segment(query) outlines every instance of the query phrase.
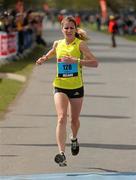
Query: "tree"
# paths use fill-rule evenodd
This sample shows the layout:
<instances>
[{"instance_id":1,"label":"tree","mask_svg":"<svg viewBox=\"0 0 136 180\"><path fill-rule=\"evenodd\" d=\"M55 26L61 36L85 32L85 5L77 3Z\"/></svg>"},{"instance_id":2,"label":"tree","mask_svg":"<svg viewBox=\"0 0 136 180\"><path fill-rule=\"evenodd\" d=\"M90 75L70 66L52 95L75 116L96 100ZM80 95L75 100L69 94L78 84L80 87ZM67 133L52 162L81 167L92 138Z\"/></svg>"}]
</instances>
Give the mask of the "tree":
<instances>
[{"instance_id":1,"label":"tree","mask_svg":"<svg viewBox=\"0 0 136 180\"><path fill-rule=\"evenodd\" d=\"M114 12L119 12L120 9L127 9L133 7L136 11L136 0L118 0L110 1L112 0L107 0L107 6Z\"/></svg>"},{"instance_id":2,"label":"tree","mask_svg":"<svg viewBox=\"0 0 136 180\"><path fill-rule=\"evenodd\" d=\"M64 8L71 9L71 8L76 10L87 9L94 9L98 8L99 4L99 0L94 0L96 1L92 0L83 0L85 1L81 0L76 1L78 0L70 0L72 1L68 0L51 0L55 2L55 6L58 8Z\"/></svg>"},{"instance_id":3,"label":"tree","mask_svg":"<svg viewBox=\"0 0 136 180\"><path fill-rule=\"evenodd\" d=\"M93 9L98 10L99 8L99 0L66 0L24 0L25 5L28 7L42 7L43 2L44 3L48 3L50 7L61 9L66 8L66 9L83 10L88 9L86 10ZM136 0L105 0L107 1L107 5L112 11L117 12L118 12L120 8L124 8L133 7L136 11ZM4 3L2 4L6 7L13 6L16 2L18 0L0 0L0 3Z\"/></svg>"}]
</instances>

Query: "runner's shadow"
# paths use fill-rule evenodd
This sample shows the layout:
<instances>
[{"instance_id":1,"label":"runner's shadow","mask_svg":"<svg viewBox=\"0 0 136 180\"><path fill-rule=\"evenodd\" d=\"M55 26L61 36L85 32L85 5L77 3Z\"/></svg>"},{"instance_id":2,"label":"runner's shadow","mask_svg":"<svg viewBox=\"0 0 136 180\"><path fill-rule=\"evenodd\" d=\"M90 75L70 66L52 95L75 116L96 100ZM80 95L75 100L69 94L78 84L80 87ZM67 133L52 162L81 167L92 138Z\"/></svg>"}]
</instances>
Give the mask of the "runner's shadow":
<instances>
[{"instance_id":1,"label":"runner's shadow","mask_svg":"<svg viewBox=\"0 0 136 180\"><path fill-rule=\"evenodd\" d=\"M80 147L92 148L105 149L113 149L118 150L116 149L123 150L136 150L136 145L132 145L122 144L104 144L90 143L80 143Z\"/></svg>"},{"instance_id":2,"label":"runner's shadow","mask_svg":"<svg viewBox=\"0 0 136 180\"><path fill-rule=\"evenodd\" d=\"M113 115L102 115L88 114L81 114L80 117L89 118L97 118L112 119L129 119L132 117L127 116ZM30 117L28 116L41 117L57 117L57 115L55 114L27 114L23 113L25 114L19 114L19 116L27 116ZM18 115L17 113L16 115Z\"/></svg>"},{"instance_id":3,"label":"runner's shadow","mask_svg":"<svg viewBox=\"0 0 136 180\"><path fill-rule=\"evenodd\" d=\"M85 97L89 97L100 98L107 98L120 99L126 99L130 97L127 96L121 96L107 95L99 95L91 94L93 95L89 94L85 94Z\"/></svg>"},{"instance_id":4,"label":"runner's shadow","mask_svg":"<svg viewBox=\"0 0 136 180\"><path fill-rule=\"evenodd\" d=\"M120 171L108 169L102 168L93 167L89 167L85 169L95 170L98 170L110 173L120 173Z\"/></svg>"},{"instance_id":5,"label":"runner's shadow","mask_svg":"<svg viewBox=\"0 0 136 180\"><path fill-rule=\"evenodd\" d=\"M132 117L126 116L112 115L96 115L90 114L92 115L86 114L81 114L80 117L89 118L89 117L92 118L98 118L111 119L129 119Z\"/></svg>"},{"instance_id":6,"label":"runner's shadow","mask_svg":"<svg viewBox=\"0 0 136 180\"><path fill-rule=\"evenodd\" d=\"M117 149L122 150L136 150L136 145L119 144L106 144L90 143L80 143L80 147L91 148L106 149L110 149L119 150ZM29 146L34 147L57 147L57 144L56 143L46 144L40 144L36 143L38 144L4 144L4 145L19 146L26 146L31 147ZM68 143L65 145L68 146L68 147L72 145Z\"/></svg>"},{"instance_id":7,"label":"runner's shadow","mask_svg":"<svg viewBox=\"0 0 136 180\"><path fill-rule=\"evenodd\" d=\"M0 155L0 157L19 157L17 155L7 154L4 154Z\"/></svg>"}]
</instances>

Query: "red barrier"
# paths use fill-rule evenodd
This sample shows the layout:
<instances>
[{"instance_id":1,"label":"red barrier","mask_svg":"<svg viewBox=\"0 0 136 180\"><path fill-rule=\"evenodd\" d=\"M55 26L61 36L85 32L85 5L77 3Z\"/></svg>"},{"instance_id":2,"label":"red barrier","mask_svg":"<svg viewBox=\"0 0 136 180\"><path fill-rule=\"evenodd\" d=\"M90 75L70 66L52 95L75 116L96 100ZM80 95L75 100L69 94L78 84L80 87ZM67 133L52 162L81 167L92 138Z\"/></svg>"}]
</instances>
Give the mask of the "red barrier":
<instances>
[{"instance_id":1,"label":"red barrier","mask_svg":"<svg viewBox=\"0 0 136 180\"><path fill-rule=\"evenodd\" d=\"M0 59L3 58L11 57L12 55L16 55L17 53L18 46L17 43L17 33L13 32L15 33L10 33L8 34L4 32L1 32L0 35Z\"/></svg>"}]
</instances>

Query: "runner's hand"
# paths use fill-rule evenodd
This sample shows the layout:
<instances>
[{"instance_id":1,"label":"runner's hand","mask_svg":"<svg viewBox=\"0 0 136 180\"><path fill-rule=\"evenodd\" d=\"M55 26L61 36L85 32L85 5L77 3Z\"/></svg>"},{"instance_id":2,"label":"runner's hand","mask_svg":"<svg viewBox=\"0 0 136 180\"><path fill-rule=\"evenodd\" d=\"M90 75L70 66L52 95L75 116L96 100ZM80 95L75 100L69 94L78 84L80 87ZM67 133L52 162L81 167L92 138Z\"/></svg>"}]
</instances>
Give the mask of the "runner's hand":
<instances>
[{"instance_id":1,"label":"runner's hand","mask_svg":"<svg viewBox=\"0 0 136 180\"><path fill-rule=\"evenodd\" d=\"M44 59L45 58L41 57L36 61L36 65L40 65L43 64L44 60Z\"/></svg>"},{"instance_id":2,"label":"runner's hand","mask_svg":"<svg viewBox=\"0 0 136 180\"><path fill-rule=\"evenodd\" d=\"M63 62L67 63L68 64L78 63L77 62L77 58L70 56L66 56L64 57L63 58Z\"/></svg>"}]
</instances>

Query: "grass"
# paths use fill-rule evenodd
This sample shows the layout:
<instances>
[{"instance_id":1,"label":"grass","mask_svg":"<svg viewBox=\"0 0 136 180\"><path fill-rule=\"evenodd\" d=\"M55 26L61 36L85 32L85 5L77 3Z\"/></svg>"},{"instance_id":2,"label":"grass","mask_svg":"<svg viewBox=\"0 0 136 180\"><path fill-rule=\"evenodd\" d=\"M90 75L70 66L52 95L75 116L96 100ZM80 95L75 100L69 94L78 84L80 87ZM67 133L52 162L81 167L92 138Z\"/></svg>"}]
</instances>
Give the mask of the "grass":
<instances>
[{"instance_id":1,"label":"grass","mask_svg":"<svg viewBox=\"0 0 136 180\"><path fill-rule=\"evenodd\" d=\"M129 40L136 41L136 35L124 35L123 37Z\"/></svg>"},{"instance_id":2,"label":"grass","mask_svg":"<svg viewBox=\"0 0 136 180\"><path fill-rule=\"evenodd\" d=\"M21 88L23 84L23 83L11 80L5 79L0 83L0 113L5 111L7 107L13 100L14 99Z\"/></svg>"},{"instance_id":3,"label":"grass","mask_svg":"<svg viewBox=\"0 0 136 180\"><path fill-rule=\"evenodd\" d=\"M29 76L31 73L35 64L35 60L43 54L45 50L46 49L40 46L36 46L33 51L26 57L19 60L14 60L7 64L0 66L0 72L4 72L20 74L26 76L27 80L29 77ZM9 79L0 79L0 115L2 115L6 111L8 107L11 103L21 91L26 83L24 83L17 81Z\"/></svg>"}]
</instances>

